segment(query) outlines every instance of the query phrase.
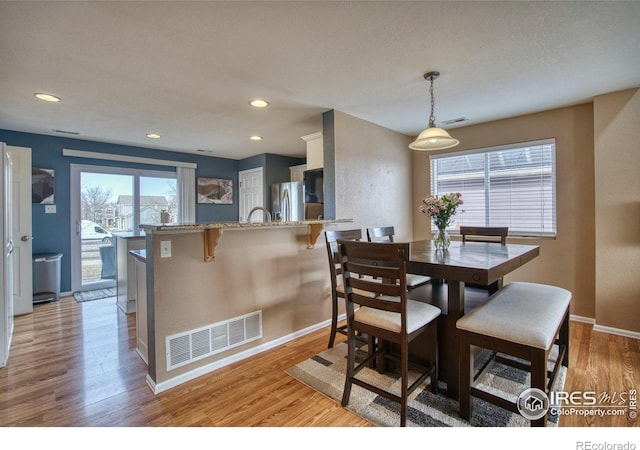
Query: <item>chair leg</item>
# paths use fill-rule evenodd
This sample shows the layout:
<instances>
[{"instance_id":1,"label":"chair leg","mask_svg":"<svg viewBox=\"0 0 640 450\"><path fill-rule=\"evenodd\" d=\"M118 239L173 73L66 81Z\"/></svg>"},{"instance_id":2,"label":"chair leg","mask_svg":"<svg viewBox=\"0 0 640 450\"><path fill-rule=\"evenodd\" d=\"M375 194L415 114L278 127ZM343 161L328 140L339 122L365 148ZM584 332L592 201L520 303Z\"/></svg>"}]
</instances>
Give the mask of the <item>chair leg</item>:
<instances>
[{"instance_id":1,"label":"chair leg","mask_svg":"<svg viewBox=\"0 0 640 450\"><path fill-rule=\"evenodd\" d=\"M434 344L432 356L433 373L431 377L431 384L430 389L433 394L438 394L439 367L438 360L439 362L438 339L438 333L437 322L435 322L430 325L431 339Z\"/></svg>"},{"instance_id":2,"label":"chair leg","mask_svg":"<svg viewBox=\"0 0 640 450\"><path fill-rule=\"evenodd\" d=\"M332 311L331 328L329 341L328 348L333 348L337 331L338 304L337 297L336 293L332 293Z\"/></svg>"},{"instance_id":3,"label":"chair leg","mask_svg":"<svg viewBox=\"0 0 640 450\"><path fill-rule=\"evenodd\" d=\"M408 395L408 344L406 341L401 344L402 347L401 352L401 365L400 369L401 373L401 417L400 426L405 428L406 422Z\"/></svg>"},{"instance_id":4,"label":"chair leg","mask_svg":"<svg viewBox=\"0 0 640 450\"><path fill-rule=\"evenodd\" d=\"M569 346L570 342L569 333L569 320L570 316L569 314L569 310L567 310L559 334L559 341L560 345L564 345L566 350L562 363L563 366L568 367L569 365Z\"/></svg>"},{"instance_id":5,"label":"chair leg","mask_svg":"<svg viewBox=\"0 0 640 450\"><path fill-rule=\"evenodd\" d=\"M470 420L472 411L471 404L471 388L473 369L473 360L471 356L470 345L468 334L463 331L459 331L459 368L460 372L459 379L459 414L462 419Z\"/></svg>"},{"instance_id":6,"label":"chair leg","mask_svg":"<svg viewBox=\"0 0 640 450\"><path fill-rule=\"evenodd\" d=\"M547 366L548 352L544 350L534 349L531 353L531 388L535 388L540 389L542 392L546 392L547 376ZM547 424L547 413L542 418L531 421L531 427L545 427Z\"/></svg>"},{"instance_id":7,"label":"chair leg","mask_svg":"<svg viewBox=\"0 0 640 450\"><path fill-rule=\"evenodd\" d=\"M343 392L342 402L341 403L343 407L346 407L349 403L352 381L354 375L355 361L355 354L356 350L355 345L355 333L350 327L348 330L348 340L347 369L345 379L345 384Z\"/></svg>"}]
</instances>

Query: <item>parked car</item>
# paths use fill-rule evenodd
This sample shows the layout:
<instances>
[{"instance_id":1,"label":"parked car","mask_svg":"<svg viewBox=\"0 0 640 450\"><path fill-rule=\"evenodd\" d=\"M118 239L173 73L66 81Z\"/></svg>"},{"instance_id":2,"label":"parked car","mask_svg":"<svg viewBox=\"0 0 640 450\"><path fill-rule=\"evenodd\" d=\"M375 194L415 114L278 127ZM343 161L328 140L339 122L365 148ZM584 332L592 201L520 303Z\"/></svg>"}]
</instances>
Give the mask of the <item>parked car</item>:
<instances>
[{"instance_id":1,"label":"parked car","mask_svg":"<svg viewBox=\"0 0 640 450\"><path fill-rule=\"evenodd\" d=\"M103 227L96 223L88 220L82 220L81 227L81 240L100 240L105 243L112 243L112 233L104 229Z\"/></svg>"}]
</instances>

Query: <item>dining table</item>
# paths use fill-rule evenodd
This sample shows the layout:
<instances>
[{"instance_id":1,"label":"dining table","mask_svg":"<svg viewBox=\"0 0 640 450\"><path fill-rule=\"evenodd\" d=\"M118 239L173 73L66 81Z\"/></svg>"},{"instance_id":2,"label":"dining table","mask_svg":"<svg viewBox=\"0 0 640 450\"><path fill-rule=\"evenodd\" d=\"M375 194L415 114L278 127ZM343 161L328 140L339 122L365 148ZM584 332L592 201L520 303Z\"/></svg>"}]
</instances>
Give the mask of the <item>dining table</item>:
<instances>
[{"instance_id":1,"label":"dining table","mask_svg":"<svg viewBox=\"0 0 640 450\"><path fill-rule=\"evenodd\" d=\"M506 275L530 261L539 255L539 247L535 245L489 243L452 241L447 251L437 250L430 239L410 242L410 256L407 265L407 273L419 274L431 277L432 281L426 300L438 306L443 311L438 323L438 350L439 380L446 383L446 396L458 400L459 384L459 349L456 321L473 307L465 298L466 284L486 286L501 280ZM484 300L489 298L485 291Z\"/></svg>"}]
</instances>

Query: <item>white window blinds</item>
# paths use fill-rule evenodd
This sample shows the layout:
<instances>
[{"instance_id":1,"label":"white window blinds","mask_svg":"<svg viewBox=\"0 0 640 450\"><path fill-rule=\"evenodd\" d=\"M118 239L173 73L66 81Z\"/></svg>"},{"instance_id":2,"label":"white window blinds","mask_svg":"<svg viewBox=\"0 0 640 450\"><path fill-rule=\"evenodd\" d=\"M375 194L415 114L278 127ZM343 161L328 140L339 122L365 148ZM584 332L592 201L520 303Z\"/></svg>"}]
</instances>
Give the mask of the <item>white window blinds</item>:
<instances>
[{"instance_id":1,"label":"white window blinds","mask_svg":"<svg viewBox=\"0 0 640 450\"><path fill-rule=\"evenodd\" d=\"M509 226L509 235L542 236L556 236L555 161L555 139L547 139L539 141L522 143L469 151L435 155L431 157L431 191L435 196L453 192L461 192L464 203L454 218L452 229L458 229L460 225L475 226Z\"/></svg>"}]
</instances>

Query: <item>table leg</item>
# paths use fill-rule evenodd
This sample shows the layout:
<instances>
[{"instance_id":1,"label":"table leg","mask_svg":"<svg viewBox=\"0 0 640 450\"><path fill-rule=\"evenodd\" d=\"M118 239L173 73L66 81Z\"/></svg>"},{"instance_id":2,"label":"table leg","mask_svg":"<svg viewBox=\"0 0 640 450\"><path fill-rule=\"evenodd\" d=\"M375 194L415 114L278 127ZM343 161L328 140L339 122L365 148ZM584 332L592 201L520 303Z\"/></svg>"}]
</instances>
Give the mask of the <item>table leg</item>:
<instances>
[{"instance_id":1,"label":"table leg","mask_svg":"<svg viewBox=\"0 0 640 450\"><path fill-rule=\"evenodd\" d=\"M444 325L443 336L447 341L442 342L446 347L446 351L440 352L441 375L441 379L447 383L447 396L454 399L458 399L459 393L459 350L458 337L456 325L457 320L464 315L464 282L448 280L448 311Z\"/></svg>"}]
</instances>

